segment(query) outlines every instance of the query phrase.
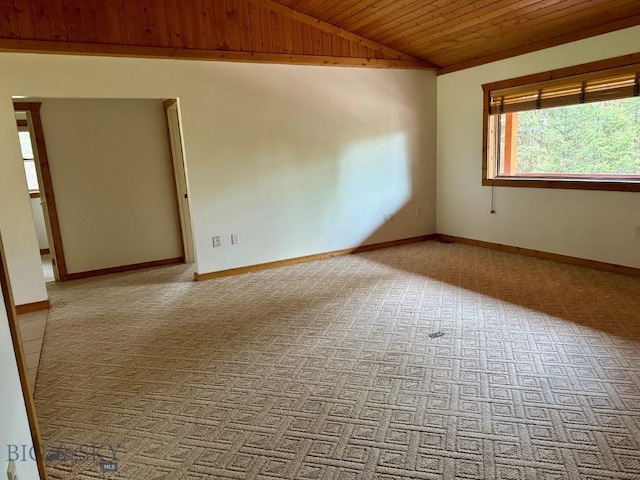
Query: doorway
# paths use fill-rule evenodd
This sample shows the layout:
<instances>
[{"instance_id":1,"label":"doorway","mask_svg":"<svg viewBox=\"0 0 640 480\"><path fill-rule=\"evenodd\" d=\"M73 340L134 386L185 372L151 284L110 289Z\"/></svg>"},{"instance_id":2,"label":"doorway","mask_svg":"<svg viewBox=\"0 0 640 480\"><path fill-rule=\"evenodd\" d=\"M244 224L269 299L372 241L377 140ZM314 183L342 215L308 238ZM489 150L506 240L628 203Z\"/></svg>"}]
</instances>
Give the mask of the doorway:
<instances>
[{"instance_id":1,"label":"doorway","mask_svg":"<svg viewBox=\"0 0 640 480\"><path fill-rule=\"evenodd\" d=\"M19 134L26 148L30 142L33 154L30 166L37 181L31 194L39 195L47 245L41 247L46 280L67 280L177 263L191 263L195 261L187 181L177 99L170 105L161 100L111 99L38 99L38 102L14 102L16 114L25 124ZM43 123L47 130L48 153L44 138ZM46 114L41 118L41 104Z\"/></svg>"},{"instance_id":2,"label":"doorway","mask_svg":"<svg viewBox=\"0 0 640 480\"><path fill-rule=\"evenodd\" d=\"M38 241L45 282L57 281L60 277L55 258L55 244L54 235L60 233L54 231L57 225L52 225L50 221L50 211L47 207L47 198L55 208L55 202L52 189L46 149L39 112L40 102L16 102L14 106L19 141L26 180L30 198L32 217ZM58 250L62 252L61 243Z\"/></svg>"},{"instance_id":3,"label":"doorway","mask_svg":"<svg viewBox=\"0 0 640 480\"><path fill-rule=\"evenodd\" d=\"M43 206L41 199L41 190L38 178L36 157L34 151L36 150L31 127L28 121L26 112L15 112L19 140L25 174L30 197L30 203L33 222L39 246L44 278L46 283L56 280L53 270L52 257L50 253L49 242Z\"/></svg>"}]
</instances>

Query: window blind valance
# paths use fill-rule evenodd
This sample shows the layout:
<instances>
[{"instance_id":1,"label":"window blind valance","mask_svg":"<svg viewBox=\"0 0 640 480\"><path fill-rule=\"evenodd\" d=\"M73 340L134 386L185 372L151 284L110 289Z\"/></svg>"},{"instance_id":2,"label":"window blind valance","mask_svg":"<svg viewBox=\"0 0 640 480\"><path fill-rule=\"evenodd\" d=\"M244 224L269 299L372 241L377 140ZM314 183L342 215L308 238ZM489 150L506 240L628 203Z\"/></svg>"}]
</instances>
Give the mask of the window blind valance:
<instances>
[{"instance_id":1,"label":"window blind valance","mask_svg":"<svg viewBox=\"0 0 640 480\"><path fill-rule=\"evenodd\" d=\"M535 84L492 91L489 92L489 111L491 115L514 112L574 105L586 103L640 96L640 68L637 66L629 71L616 70L549 81Z\"/></svg>"}]
</instances>

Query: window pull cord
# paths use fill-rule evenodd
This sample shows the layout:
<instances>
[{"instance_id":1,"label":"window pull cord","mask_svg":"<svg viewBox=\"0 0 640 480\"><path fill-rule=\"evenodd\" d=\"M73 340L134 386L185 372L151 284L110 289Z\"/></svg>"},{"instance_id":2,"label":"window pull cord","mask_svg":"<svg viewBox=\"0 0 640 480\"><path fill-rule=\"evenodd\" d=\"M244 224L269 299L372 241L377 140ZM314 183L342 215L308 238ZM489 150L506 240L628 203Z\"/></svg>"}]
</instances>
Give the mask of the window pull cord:
<instances>
[{"instance_id":1,"label":"window pull cord","mask_svg":"<svg viewBox=\"0 0 640 480\"><path fill-rule=\"evenodd\" d=\"M490 212L491 214L495 214L496 213L495 206L495 186L494 182L492 182L491 195L491 208Z\"/></svg>"}]
</instances>

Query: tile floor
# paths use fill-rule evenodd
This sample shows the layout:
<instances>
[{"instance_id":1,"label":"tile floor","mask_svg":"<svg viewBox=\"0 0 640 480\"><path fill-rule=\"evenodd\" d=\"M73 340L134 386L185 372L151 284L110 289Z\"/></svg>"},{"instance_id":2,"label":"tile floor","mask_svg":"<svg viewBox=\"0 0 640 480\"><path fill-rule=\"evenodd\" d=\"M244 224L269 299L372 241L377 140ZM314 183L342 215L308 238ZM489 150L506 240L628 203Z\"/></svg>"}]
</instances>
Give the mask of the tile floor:
<instances>
[{"instance_id":1,"label":"tile floor","mask_svg":"<svg viewBox=\"0 0 640 480\"><path fill-rule=\"evenodd\" d=\"M18 321L22 339L29 384L32 394L34 390L46 324L49 310L41 311L24 314L18 316ZM43 255L41 258L45 282L55 282L52 264L51 255Z\"/></svg>"},{"instance_id":2,"label":"tile floor","mask_svg":"<svg viewBox=\"0 0 640 480\"><path fill-rule=\"evenodd\" d=\"M41 257L42 261L43 271L46 283L55 281L52 263L52 255L44 255Z\"/></svg>"},{"instance_id":3,"label":"tile floor","mask_svg":"<svg viewBox=\"0 0 640 480\"><path fill-rule=\"evenodd\" d=\"M45 311L34 312L17 316L23 343L29 385L33 394L34 389L46 324L47 317L49 312Z\"/></svg>"}]
</instances>

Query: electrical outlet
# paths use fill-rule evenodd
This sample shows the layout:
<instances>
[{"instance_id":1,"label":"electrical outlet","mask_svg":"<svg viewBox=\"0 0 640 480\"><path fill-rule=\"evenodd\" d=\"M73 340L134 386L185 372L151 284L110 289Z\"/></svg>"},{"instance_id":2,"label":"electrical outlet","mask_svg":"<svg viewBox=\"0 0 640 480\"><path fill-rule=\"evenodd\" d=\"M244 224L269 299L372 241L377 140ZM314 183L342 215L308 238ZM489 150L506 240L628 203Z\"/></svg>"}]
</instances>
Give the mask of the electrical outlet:
<instances>
[{"instance_id":1,"label":"electrical outlet","mask_svg":"<svg viewBox=\"0 0 640 480\"><path fill-rule=\"evenodd\" d=\"M231 234L231 243L232 245L236 245L240 243L239 234L237 233L233 234Z\"/></svg>"},{"instance_id":2,"label":"electrical outlet","mask_svg":"<svg viewBox=\"0 0 640 480\"><path fill-rule=\"evenodd\" d=\"M212 243L214 248L219 247L221 247L221 237L219 236L213 236L212 239Z\"/></svg>"},{"instance_id":3,"label":"electrical outlet","mask_svg":"<svg viewBox=\"0 0 640 480\"><path fill-rule=\"evenodd\" d=\"M16 470L15 461L13 460L9 460L8 464L7 473L8 480L18 480L17 472Z\"/></svg>"}]
</instances>

